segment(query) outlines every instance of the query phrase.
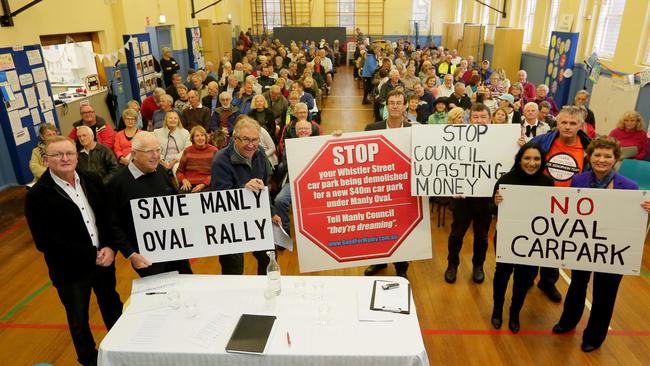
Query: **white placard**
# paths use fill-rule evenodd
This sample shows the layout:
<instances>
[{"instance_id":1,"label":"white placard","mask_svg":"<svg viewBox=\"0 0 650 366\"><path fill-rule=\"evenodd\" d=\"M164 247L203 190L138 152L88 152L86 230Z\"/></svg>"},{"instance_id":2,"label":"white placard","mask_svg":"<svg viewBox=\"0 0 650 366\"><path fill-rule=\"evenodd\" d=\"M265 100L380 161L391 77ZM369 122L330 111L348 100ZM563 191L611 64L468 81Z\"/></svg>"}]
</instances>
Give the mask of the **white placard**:
<instances>
[{"instance_id":1,"label":"white placard","mask_svg":"<svg viewBox=\"0 0 650 366\"><path fill-rule=\"evenodd\" d=\"M413 125L412 141L413 155L412 163L413 173L411 180L411 194L419 196L455 196L460 195L468 197L490 197L497 179L510 170L519 147L517 141L521 133L520 126L516 124L498 124L494 125L472 124L458 124L454 125Z\"/></svg>"},{"instance_id":2,"label":"white placard","mask_svg":"<svg viewBox=\"0 0 650 366\"><path fill-rule=\"evenodd\" d=\"M648 215L640 206L641 202L648 197L649 191L544 187L501 185L500 190L503 200L499 207L497 227L497 262L525 264L538 266L573 269L633 275L639 275L642 260Z\"/></svg>"},{"instance_id":3,"label":"white placard","mask_svg":"<svg viewBox=\"0 0 650 366\"><path fill-rule=\"evenodd\" d=\"M274 249L268 187L258 193L243 189L217 191L135 199L130 201L138 242L139 252L154 263L183 259Z\"/></svg>"},{"instance_id":4,"label":"white placard","mask_svg":"<svg viewBox=\"0 0 650 366\"><path fill-rule=\"evenodd\" d=\"M30 110L28 108L25 108L18 110L20 118L25 117L26 117L30 115Z\"/></svg>"},{"instance_id":5,"label":"white placard","mask_svg":"<svg viewBox=\"0 0 650 366\"><path fill-rule=\"evenodd\" d=\"M346 133L341 137L321 136L288 139L286 143L293 212L294 232L297 245L300 271L305 272L431 258L431 237L428 199L410 196L410 128L401 128L352 133Z\"/></svg>"},{"instance_id":6,"label":"white placard","mask_svg":"<svg viewBox=\"0 0 650 366\"><path fill-rule=\"evenodd\" d=\"M30 110L30 111L33 123L33 125L37 125L41 123L42 123L41 116L39 111L38 108L34 108Z\"/></svg>"},{"instance_id":7,"label":"white placard","mask_svg":"<svg viewBox=\"0 0 650 366\"><path fill-rule=\"evenodd\" d=\"M33 79L32 74L23 74L19 75L19 80L21 85L24 86L33 84Z\"/></svg>"},{"instance_id":8,"label":"white placard","mask_svg":"<svg viewBox=\"0 0 650 366\"><path fill-rule=\"evenodd\" d=\"M32 50L26 51L26 53L28 60L30 66L38 65L43 63L40 53L38 49L34 50Z\"/></svg>"},{"instance_id":9,"label":"white placard","mask_svg":"<svg viewBox=\"0 0 650 366\"><path fill-rule=\"evenodd\" d=\"M35 93L35 89L33 87L29 87L23 89L26 101L27 101L27 105L29 108L33 108L37 106L37 98Z\"/></svg>"},{"instance_id":10,"label":"white placard","mask_svg":"<svg viewBox=\"0 0 650 366\"><path fill-rule=\"evenodd\" d=\"M47 80L47 75L44 67L33 68L32 71L33 77L35 82L42 82L46 80Z\"/></svg>"}]
</instances>

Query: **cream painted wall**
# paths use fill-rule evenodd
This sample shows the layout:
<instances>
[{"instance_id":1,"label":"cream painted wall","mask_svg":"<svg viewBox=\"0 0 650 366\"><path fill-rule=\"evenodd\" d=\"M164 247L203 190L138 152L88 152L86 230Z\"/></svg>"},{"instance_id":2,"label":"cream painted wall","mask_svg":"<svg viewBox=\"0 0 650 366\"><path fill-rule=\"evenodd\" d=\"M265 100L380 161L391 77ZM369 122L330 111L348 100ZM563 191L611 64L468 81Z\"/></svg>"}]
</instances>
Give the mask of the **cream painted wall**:
<instances>
[{"instance_id":1,"label":"cream painted wall","mask_svg":"<svg viewBox=\"0 0 650 366\"><path fill-rule=\"evenodd\" d=\"M626 0L624 13L615 55L612 59L601 60L604 64L618 71L629 73L639 71L648 40L648 31L642 32L650 23L650 3L646 0ZM600 6L600 0L560 0L560 9L559 14L574 14L572 31L580 33L578 48L578 58L588 57L592 53L593 47L593 37L597 24ZM545 43L547 28L547 20L550 13L550 1L538 0L535 16L535 25L533 29L531 44L525 46L524 50L528 52L543 55L547 54L548 47ZM517 0L522 5L526 0ZM519 22L522 18L518 13Z\"/></svg>"}]
</instances>

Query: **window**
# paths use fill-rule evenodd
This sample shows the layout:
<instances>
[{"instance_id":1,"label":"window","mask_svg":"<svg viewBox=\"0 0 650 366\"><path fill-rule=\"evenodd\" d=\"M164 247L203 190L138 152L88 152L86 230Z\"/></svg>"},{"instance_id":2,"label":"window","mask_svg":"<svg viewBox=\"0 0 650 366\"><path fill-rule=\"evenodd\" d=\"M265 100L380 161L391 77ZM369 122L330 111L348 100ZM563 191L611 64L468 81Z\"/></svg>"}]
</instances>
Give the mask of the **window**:
<instances>
[{"instance_id":1,"label":"window","mask_svg":"<svg viewBox=\"0 0 650 366\"><path fill-rule=\"evenodd\" d=\"M646 65L650 65L650 36L648 39L648 43L646 49L646 53L645 58L643 63Z\"/></svg>"},{"instance_id":2,"label":"window","mask_svg":"<svg viewBox=\"0 0 650 366\"><path fill-rule=\"evenodd\" d=\"M280 0L265 0L263 3L264 27L267 32L272 32L273 28L282 26L282 18Z\"/></svg>"},{"instance_id":3,"label":"window","mask_svg":"<svg viewBox=\"0 0 650 366\"><path fill-rule=\"evenodd\" d=\"M418 23L419 27L419 34L429 34L430 27L429 23L429 19L431 6L431 0L413 0L412 5L412 21Z\"/></svg>"},{"instance_id":4,"label":"window","mask_svg":"<svg viewBox=\"0 0 650 366\"><path fill-rule=\"evenodd\" d=\"M339 0L338 23L339 27L346 27L346 34L354 34L355 22L355 0Z\"/></svg>"},{"instance_id":5,"label":"window","mask_svg":"<svg viewBox=\"0 0 650 366\"><path fill-rule=\"evenodd\" d=\"M536 7L536 0L528 0L525 4L524 10L524 14L522 18L523 20L524 35L523 44L530 44L532 39L532 32L534 24L535 11Z\"/></svg>"},{"instance_id":6,"label":"window","mask_svg":"<svg viewBox=\"0 0 650 366\"><path fill-rule=\"evenodd\" d=\"M491 9L487 6L492 4L489 3L492 1L488 0L483 0L482 8L481 19L480 24L485 25L489 24L489 17L490 11Z\"/></svg>"},{"instance_id":7,"label":"window","mask_svg":"<svg viewBox=\"0 0 650 366\"><path fill-rule=\"evenodd\" d=\"M609 58L613 57L616 49L623 13L625 5L625 0L601 0L601 4L596 31L594 39L593 49L600 57Z\"/></svg>"},{"instance_id":8,"label":"window","mask_svg":"<svg viewBox=\"0 0 650 366\"><path fill-rule=\"evenodd\" d=\"M97 70L94 58L95 58L91 41L81 41L44 46L42 48L49 80L54 84L83 84L86 76L90 75L97 74Z\"/></svg>"},{"instance_id":9,"label":"window","mask_svg":"<svg viewBox=\"0 0 650 366\"><path fill-rule=\"evenodd\" d=\"M457 23L461 23L462 19L462 7L463 0L456 0L455 18L455 22Z\"/></svg>"},{"instance_id":10,"label":"window","mask_svg":"<svg viewBox=\"0 0 650 366\"><path fill-rule=\"evenodd\" d=\"M548 47L550 43L552 33L555 29L557 24L559 9L559 0L551 0L550 7L550 11L548 19L547 34L542 45L544 47Z\"/></svg>"}]
</instances>

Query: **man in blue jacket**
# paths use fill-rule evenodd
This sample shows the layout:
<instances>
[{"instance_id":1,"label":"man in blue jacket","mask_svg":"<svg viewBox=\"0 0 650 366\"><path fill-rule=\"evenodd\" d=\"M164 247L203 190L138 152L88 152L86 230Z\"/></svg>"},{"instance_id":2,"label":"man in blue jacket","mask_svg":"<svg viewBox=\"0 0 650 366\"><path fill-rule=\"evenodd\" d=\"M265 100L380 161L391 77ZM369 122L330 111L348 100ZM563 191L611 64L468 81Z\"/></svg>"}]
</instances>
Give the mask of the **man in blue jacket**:
<instances>
[{"instance_id":1,"label":"man in blue jacket","mask_svg":"<svg viewBox=\"0 0 650 366\"><path fill-rule=\"evenodd\" d=\"M233 132L233 140L227 147L221 150L215 155L212 164L211 190L223 190L245 188L258 193L267 185L270 172L270 166L267 160L264 150L260 145L260 137L261 127L256 121L247 116L242 115L237 118ZM221 255L219 261L222 267L222 274L231 274L242 275L244 270L244 253ZM270 260L264 251L256 251L252 253L258 261L257 275L266 275L266 268ZM279 216L275 215L272 207L272 221L281 226L281 220Z\"/></svg>"},{"instance_id":2,"label":"man in blue jacket","mask_svg":"<svg viewBox=\"0 0 650 366\"><path fill-rule=\"evenodd\" d=\"M367 99L368 95L370 95L372 91L372 81L373 75L378 65L376 55L380 53L381 48L379 46L375 46L374 48L367 52L365 60L362 71L362 77L364 81L364 92L362 104L368 104L369 102Z\"/></svg>"}]
</instances>

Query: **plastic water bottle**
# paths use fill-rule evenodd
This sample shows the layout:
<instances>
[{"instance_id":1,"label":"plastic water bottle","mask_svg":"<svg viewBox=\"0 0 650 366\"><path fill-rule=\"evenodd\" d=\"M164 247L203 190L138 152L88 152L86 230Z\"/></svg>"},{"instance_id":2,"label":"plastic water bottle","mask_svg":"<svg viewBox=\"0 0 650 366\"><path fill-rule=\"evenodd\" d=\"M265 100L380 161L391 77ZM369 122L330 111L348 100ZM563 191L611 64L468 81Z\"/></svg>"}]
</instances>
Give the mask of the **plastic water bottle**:
<instances>
[{"instance_id":1,"label":"plastic water bottle","mask_svg":"<svg viewBox=\"0 0 650 366\"><path fill-rule=\"evenodd\" d=\"M280 267L278 263L275 258L275 252L271 250L266 252L270 259L267 268L267 293L272 296L276 296L280 295L281 291L281 276Z\"/></svg>"}]
</instances>

